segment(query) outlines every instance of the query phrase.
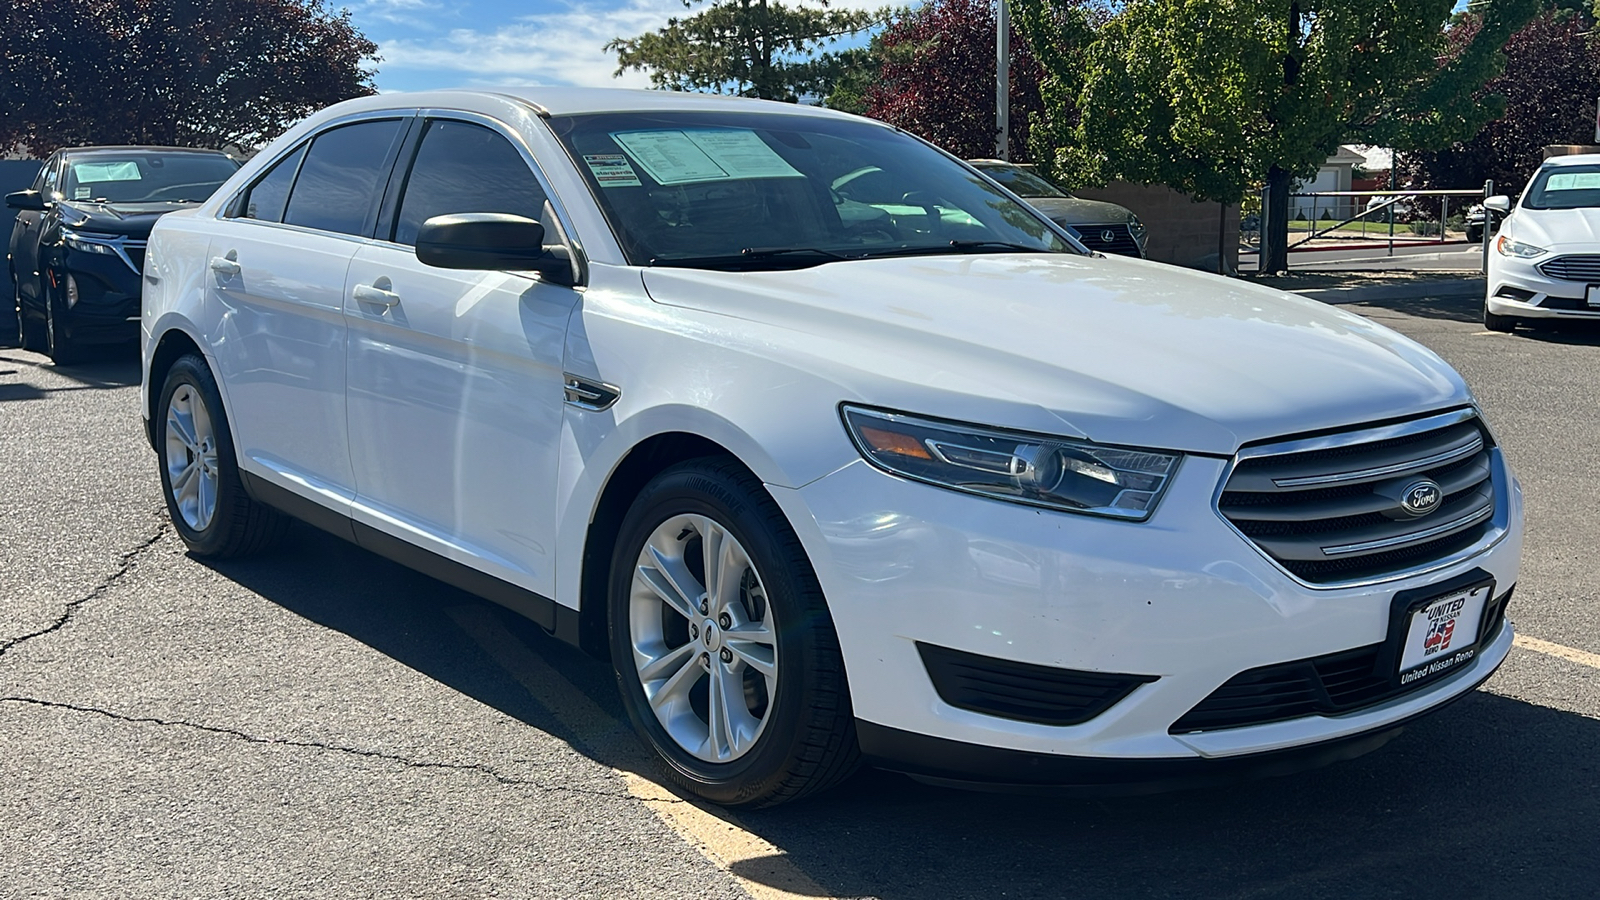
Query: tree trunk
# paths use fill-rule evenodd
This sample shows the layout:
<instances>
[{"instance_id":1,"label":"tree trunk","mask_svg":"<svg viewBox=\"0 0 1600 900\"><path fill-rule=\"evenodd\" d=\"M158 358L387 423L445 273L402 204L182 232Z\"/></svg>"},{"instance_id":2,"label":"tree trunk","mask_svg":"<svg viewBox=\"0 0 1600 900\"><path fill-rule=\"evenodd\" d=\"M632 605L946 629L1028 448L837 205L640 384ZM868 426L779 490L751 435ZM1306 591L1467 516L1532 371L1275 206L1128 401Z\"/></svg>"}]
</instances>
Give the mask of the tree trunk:
<instances>
[{"instance_id":1,"label":"tree trunk","mask_svg":"<svg viewBox=\"0 0 1600 900\"><path fill-rule=\"evenodd\" d=\"M1274 274L1286 271L1288 267L1288 221L1291 180L1288 172L1274 165L1268 171L1266 196L1263 203L1263 216L1258 271L1263 274Z\"/></svg>"}]
</instances>

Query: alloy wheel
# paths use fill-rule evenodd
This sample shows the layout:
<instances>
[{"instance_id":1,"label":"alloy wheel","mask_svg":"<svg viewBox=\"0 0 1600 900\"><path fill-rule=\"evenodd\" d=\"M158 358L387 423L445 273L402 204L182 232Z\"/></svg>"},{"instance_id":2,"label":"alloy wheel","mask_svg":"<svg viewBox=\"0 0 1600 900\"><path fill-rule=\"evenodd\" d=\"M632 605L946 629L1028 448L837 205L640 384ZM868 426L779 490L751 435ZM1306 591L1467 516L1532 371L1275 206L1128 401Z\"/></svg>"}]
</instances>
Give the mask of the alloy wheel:
<instances>
[{"instance_id":1,"label":"alloy wheel","mask_svg":"<svg viewBox=\"0 0 1600 900\"><path fill-rule=\"evenodd\" d=\"M187 526L195 532L204 531L214 518L217 504L218 472L217 439L210 415L198 391L192 384L180 384L172 393L166 413L166 448L165 459L170 490L177 509Z\"/></svg>"}]
</instances>

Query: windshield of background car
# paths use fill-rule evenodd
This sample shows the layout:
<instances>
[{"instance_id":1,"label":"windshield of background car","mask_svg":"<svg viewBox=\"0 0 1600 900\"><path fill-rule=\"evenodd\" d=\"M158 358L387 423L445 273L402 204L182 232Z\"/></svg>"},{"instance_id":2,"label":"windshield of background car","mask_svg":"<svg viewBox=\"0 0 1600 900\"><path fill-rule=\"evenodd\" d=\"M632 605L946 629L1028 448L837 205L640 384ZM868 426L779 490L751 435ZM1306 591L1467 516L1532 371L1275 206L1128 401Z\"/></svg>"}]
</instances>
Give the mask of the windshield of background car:
<instances>
[{"instance_id":1,"label":"windshield of background car","mask_svg":"<svg viewBox=\"0 0 1600 900\"><path fill-rule=\"evenodd\" d=\"M555 116L548 122L582 172L631 264L747 268L772 268L883 256L983 252L1079 252L1036 214L946 156L914 138L870 122L784 114L668 111Z\"/></svg>"},{"instance_id":2,"label":"windshield of background car","mask_svg":"<svg viewBox=\"0 0 1600 900\"><path fill-rule=\"evenodd\" d=\"M237 170L239 164L227 156L196 153L170 154L130 153L126 154L95 154L67 158L59 193L67 200L85 202L202 202Z\"/></svg>"},{"instance_id":3,"label":"windshield of background car","mask_svg":"<svg viewBox=\"0 0 1600 900\"><path fill-rule=\"evenodd\" d=\"M1522 206L1532 209L1568 209L1600 207L1600 164L1552 167L1540 173L1528 191Z\"/></svg>"},{"instance_id":4,"label":"windshield of background car","mask_svg":"<svg viewBox=\"0 0 1600 900\"><path fill-rule=\"evenodd\" d=\"M1026 198L1070 198L1071 195L1061 190L1043 178L1020 168L1012 166L979 166L980 170L1019 196Z\"/></svg>"}]
</instances>

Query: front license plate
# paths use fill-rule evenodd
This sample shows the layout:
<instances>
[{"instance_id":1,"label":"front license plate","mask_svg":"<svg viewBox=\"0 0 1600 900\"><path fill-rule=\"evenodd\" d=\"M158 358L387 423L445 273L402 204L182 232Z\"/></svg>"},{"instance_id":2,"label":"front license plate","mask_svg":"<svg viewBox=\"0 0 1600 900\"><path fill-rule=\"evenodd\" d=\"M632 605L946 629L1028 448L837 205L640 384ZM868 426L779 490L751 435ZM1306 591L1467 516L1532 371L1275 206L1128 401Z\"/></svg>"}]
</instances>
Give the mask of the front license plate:
<instances>
[{"instance_id":1,"label":"front license plate","mask_svg":"<svg viewBox=\"0 0 1600 900\"><path fill-rule=\"evenodd\" d=\"M1484 610L1493 588L1493 584L1481 584L1470 588L1449 594L1429 602L1412 612L1400 654L1399 668L1400 684L1405 685L1452 670L1470 661L1475 656L1477 639Z\"/></svg>"},{"instance_id":2,"label":"front license plate","mask_svg":"<svg viewBox=\"0 0 1600 900\"><path fill-rule=\"evenodd\" d=\"M1600 285L1589 285L1586 290L1586 297L1587 305L1591 307L1600 307Z\"/></svg>"}]
</instances>

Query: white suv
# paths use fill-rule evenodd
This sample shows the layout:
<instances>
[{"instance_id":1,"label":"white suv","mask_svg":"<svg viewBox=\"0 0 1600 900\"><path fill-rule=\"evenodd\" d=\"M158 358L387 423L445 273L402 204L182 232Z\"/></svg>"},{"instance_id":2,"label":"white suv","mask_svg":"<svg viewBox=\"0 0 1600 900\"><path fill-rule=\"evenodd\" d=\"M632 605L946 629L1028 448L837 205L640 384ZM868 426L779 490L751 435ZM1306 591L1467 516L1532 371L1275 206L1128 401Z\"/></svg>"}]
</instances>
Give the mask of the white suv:
<instances>
[{"instance_id":1,"label":"white suv","mask_svg":"<svg viewBox=\"0 0 1600 900\"><path fill-rule=\"evenodd\" d=\"M1462 379L1428 349L1362 318L1276 291L1133 259L1098 256L969 166L892 127L818 108L666 92L532 89L526 94L453 92L365 97L315 114L261 152L203 206L160 219L144 266L144 409L174 525L196 555L227 556L265 547L293 516L508 606L612 663L632 722L681 786L724 805L770 805L839 782L861 759L930 780L1131 789L1308 766L1376 748L1408 721L1474 689L1504 660L1513 638L1503 614L1520 564L1522 496Z\"/></svg>"}]
</instances>

